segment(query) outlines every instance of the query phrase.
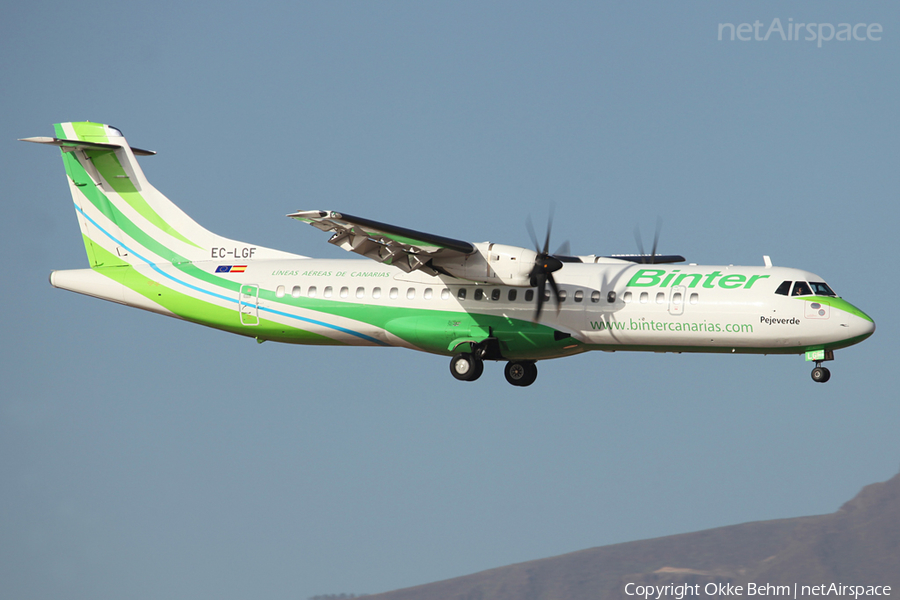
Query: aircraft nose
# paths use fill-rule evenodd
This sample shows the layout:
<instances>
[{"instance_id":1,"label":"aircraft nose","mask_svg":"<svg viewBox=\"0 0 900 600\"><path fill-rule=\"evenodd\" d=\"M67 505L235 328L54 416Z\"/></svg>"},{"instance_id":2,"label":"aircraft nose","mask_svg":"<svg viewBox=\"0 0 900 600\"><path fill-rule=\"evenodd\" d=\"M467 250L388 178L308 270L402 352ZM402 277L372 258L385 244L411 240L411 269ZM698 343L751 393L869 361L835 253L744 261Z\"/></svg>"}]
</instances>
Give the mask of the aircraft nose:
<instances>
[{"instance_id":1,"label":"aircraft nose","mask_svg":"<svg viewBox=\"0 0 900 600\"><path fill-rule=\"evenodd\" d=\"M876 328L876 326L873 319L868 315L854 306L854 318L852 318L854 334L860 338L860 340L865 339L872 335Z\"/></svg>"},{"instance_id":2,"label":"aircraft nose","mask_svg":"<svg viewBox=\"0 0 900 600\"><path fill-rule=\"evenodd\" d=\"M876 328L874 321L870 318L868 319L861 319L862 336L863 334L867 337L871 336L874 332Z\"/></svg>"}]
</instances>

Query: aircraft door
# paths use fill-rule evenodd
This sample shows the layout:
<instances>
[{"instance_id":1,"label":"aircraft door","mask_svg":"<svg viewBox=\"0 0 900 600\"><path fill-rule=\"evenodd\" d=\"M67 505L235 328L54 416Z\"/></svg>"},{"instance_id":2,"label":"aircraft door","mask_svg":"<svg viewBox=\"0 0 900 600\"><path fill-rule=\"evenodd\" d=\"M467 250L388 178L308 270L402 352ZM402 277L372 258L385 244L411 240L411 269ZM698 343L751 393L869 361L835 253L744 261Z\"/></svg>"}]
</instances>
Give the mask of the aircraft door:
<instances>
[{"instance_id":1,"label":"aircraft door","mask_svg":"<svg viewBox=\"0 0 900 600\"><path fill-rule=\"evenodd\" d=\"M259 295L259 286L255 284L242 284L240 288L238 306L241 324L247 326L255 326L259 325L258 307Z\"/></svg>"},{"instance_id":2,"label":"aircraft door","mask_svg":"<svg viewBox=\"0 0 900 600\"><path fill-rule=\"evenodd\" d=\"M669 313L674 316L679 316L683 314L684 310L686 291L685 286L676 285L670 289L669 304Z\"/></svg>"}]
</instances>

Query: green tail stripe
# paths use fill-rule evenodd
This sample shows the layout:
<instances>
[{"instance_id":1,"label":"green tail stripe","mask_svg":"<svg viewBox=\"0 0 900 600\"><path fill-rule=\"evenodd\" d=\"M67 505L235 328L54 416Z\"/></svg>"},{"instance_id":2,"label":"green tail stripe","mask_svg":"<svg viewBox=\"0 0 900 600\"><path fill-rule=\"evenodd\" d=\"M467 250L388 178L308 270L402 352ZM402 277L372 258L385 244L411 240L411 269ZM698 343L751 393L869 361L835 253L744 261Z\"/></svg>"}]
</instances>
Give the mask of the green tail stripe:
<instances>
[{"instance_id":1,"label":"green tail stripe","mask_svg":"<svg viewBox=\"0 0 900 600\"><path fill-rule=\"evenodd\" d=\"M125 201L148 221L161 230L181 241L198 248L201 247L188 239L169 225L147 202L145 198L137 190L116 156L115 152L98 150L86 150L85 154L92 159L94 165L98 171L111 186Z\"/></svg>"},{"instance_id":2,"label":"green tail stripe","mask_svg":"<svg viewBox=\"0 0 900 600\"><path fill-rule=\"evenodd\" d=\"M188 239L170 225L148 204L146 200L135 187L113 151L93 150L86 150L85 154L89 157L97 170L118 194L135 210L156 227L179 240L198 248L202 248ZM90 138L94 141L109 142L104 126L100 124L85 122L75 122L72 126L78 139ZM62 152L67 172L76 181L90 185L94 185L78 161L70 156L70 153ZM67 136L61 124L54 124L55 136L64 140ZM75 178L75 172L82 176L78 179ZM68 155L71 160L65 160Z\"/></svg>"},{"instance_id":3,"label":"green tail stripe","mask_svg":"<svg viewBox=\"0 0 900 600\"><path fill-rule=\"evenodd\" d=\"M167 247L145 232L136 225L125 215L94 185L84 185L79 188L91 204L95 207L126 234L132 238L137 244L159 256L163 261L171 263L186 274L216 286L232 291L238 291L240 286L236 282L213 275L196 267L186 258ZM67 172L76 183L90 181L89 177L80 163L68 153L63 153L63 159L65 163ZM94 250L98 249L98 244L93 243Z\"/></svg>"},{"instance_id":4,"label":"green tail stripe","mask_svg":"<svg viewBox=\"0 0 900 600\"><path fill-rule=\"evenodd\" d=\"M168 262L187 262L185 258L161 244L138 227L113 204L92 182L84 168L77 159L69 153L62 152L64 163L68 174L90 202L95 207L111 221L138 243L161 257Z\"/></svg>"}]
</instances>

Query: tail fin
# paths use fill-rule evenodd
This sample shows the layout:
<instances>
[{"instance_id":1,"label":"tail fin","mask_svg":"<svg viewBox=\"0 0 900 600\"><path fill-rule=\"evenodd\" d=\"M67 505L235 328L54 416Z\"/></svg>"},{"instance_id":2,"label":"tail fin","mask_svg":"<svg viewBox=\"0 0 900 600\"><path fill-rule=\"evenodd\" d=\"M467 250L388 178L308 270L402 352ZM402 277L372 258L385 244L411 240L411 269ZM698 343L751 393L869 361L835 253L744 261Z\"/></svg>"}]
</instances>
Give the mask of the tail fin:
<instances>
[{"instance_id":1,"label":"tail fin","mask_svg":"<svg viewBox=\"0 0 900 600\"><path fill-rule=\"evenodd\" d=\"M235 241L216 235L199 225L148 182L134 155L151 155L155 153L130 147L120 131L112 126L88 122L55 124L56 137L27 138L23 141L51 144L60 147L89 261L92 267L122 266L139 262L162 262L179 263L221 259L247 259L297 257L295 255Z\"/></svg>"}]
</instances>

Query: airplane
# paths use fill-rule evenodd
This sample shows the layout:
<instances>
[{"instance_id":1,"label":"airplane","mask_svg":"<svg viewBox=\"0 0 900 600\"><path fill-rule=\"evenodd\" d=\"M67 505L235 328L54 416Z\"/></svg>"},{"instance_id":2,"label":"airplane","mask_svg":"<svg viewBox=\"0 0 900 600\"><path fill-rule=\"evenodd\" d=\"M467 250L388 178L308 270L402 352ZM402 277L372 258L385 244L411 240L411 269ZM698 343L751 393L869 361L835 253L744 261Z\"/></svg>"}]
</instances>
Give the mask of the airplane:
<instances>
[{"instance_id":1,"label":"airplane","mask_svg":"<svg viewBox=\"0 0 900 600\"><path fill-rule=\"evenodd\" d=\"M806 270L774 266L767 255L762 266L701 266L674 255L651 254L574 256L549 252L550 227L542 248L528 222L535 249L487 242L475 243L430 234L335 211L303 210L286 215L332 235L327 242L369 259L316 259L221 237L199 225L148 182L135 157L156 154L130 146L119 129L92 121L55 124L55 136L22 139L60 148L90 268L51 271L50 284L59 288L257 339L294 344L401 347L450 357L450 371L456 380L475 381L481 376L485 361L505 361L504 376L512 386L529 386L537 379L537 361L566 357L593 350L685 353L796 354L813 363L812 380L825 383L831 372L822 363L833 360L835 351L858 343L872 335L876 327L871 317L834 293L824 279Z\"/></svg>"}]
</instances>

